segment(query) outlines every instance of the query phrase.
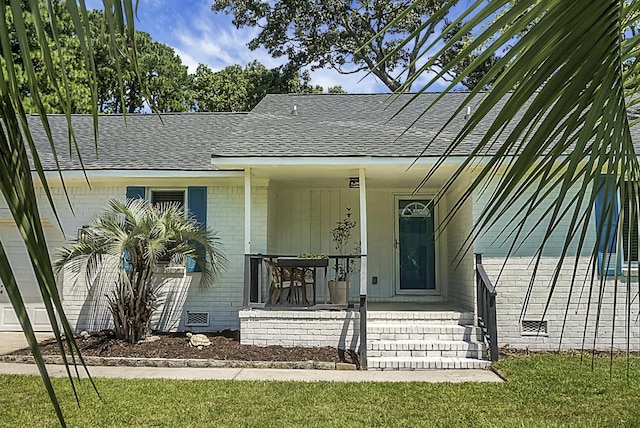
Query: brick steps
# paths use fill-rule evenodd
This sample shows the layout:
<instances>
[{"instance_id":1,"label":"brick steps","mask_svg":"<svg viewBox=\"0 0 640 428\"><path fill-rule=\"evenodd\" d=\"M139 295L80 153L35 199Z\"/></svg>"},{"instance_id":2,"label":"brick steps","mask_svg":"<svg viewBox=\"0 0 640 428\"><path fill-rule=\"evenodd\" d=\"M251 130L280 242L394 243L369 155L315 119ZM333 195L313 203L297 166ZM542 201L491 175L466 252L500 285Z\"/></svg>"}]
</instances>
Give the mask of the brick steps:
<instances>
[{"instance_id":1,"label":"brick steps","mask_svg":"<svg viewBox=\"0 0 640 428\"><path fill-rule=\"evenodd\" d=\"M372 342L367 355L370 357L380 357L384 356L395 357L447 357L470 358L482 359L486 357L487 347L484 342L468 341L420 341L410 340L382 341Z\"/></svg>"},{"instance_id":2,"label":"brick steps","mask_svg":"<svg viewBox=\"0 0 640 428\"><path fill-rule=\"evenodd\" d=\"M472 325L453 325L431 324L422 324L412 320L405 320L404 322L386 323L382 323L368 322L367 337L369 341L386 340L447 340L451 341L458 340L484 340L480 329Z\"/></svg>"},{"instance_id":3,"label":"brick steps","mask_svg":"<svg viewBox=\"0 0 640 428\"><path fill-rule=\"evenodd\" d=\"M373 311L368 313L367 339L368 343L368 368L374 370L415 370L438 369L471 369L487 367L491 362L486 361L487 349L481 330L473 325L473 313L466 312L444 311L407 312L399 311Z\"/></svg>"},{"instance_id":4,"label":"brick steps","mask_svg":"<svg viewBox=\"0 0 640 428\"><path fill-rule=\"evenodd\" d=\"M430 323L452 325L456 324L461 325L473 324L474 320L474 316L473 312L441 311L368 311L367 316L368 322L377 323L391 323L406 320L410 320L419 323Z\"/></svg>"},{"instance_id":5,"label":"brick steps","mask_svg":"<svg viewBox=\"0 0 640 428\"><path fill-rule=\"evenodd\" d=\"M459 358L453 357L449 358L439 357L426 357L422 358L416 357L368 357L368 369L373 370L417 370L440 369L482 369L488 367L491 363L490 361L471 358Z\"/></svg>"}]
</instances>

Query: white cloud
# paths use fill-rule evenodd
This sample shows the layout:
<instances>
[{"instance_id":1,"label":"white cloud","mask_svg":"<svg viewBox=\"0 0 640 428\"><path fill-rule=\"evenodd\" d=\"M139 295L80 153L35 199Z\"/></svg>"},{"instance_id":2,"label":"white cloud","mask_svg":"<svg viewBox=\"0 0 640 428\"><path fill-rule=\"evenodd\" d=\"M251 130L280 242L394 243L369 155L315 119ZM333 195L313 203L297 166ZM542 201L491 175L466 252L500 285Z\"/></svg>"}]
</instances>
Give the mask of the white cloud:
<instances>
[{"instance_id":1,"label":"white cloud","mask_svg":"<svg viewBox=\"0 0 640 428\"><path fill-rule=\"evenodd\" d=\"M175 52L181 59L183 64L188 67L188 73L194 74L200 62L189 54L177 48L172 46Z\"/></svg>"},{"instance_id":2,"label":"white cloud","mask_svg":"<svg viewBox=\"0 0 640 428\"><path fill-rule=\"evenodd\" d=\"M323 86L325 91L330 87L339 85L349 93L384 93L390 91L381 82L372 75L367 76L365 72L354 74L341 74L332 69L319 69L311 72L312 84Z\"/></svg>"},{"instance_id":3,"label":"white cloud","mask_svg":"<svg viewBox=\"0 0 640 428\"><path fill-rule=\"evenodd\" d=\"M166 20L164 14L141 14L141 29L150 32L153 38L173 46L191 69L194 64L204 63L216 71L230 65L237 64L246 65L249 61L257 60L271 68L281 64L282 60L274 59L263 49L252 51L248 49L247 43L257 34L257 30L251 28L239 30L231 23L231 16L221 13L214 13L211 9L211 1L200 1L190 3L188 7L180 7L173 3L168 3L155 10L163 10L173 16L171 20ZM172 15L168 9L177 8ZM145 0L157 2L161 0Z\"/></svg>"}]
</instances>

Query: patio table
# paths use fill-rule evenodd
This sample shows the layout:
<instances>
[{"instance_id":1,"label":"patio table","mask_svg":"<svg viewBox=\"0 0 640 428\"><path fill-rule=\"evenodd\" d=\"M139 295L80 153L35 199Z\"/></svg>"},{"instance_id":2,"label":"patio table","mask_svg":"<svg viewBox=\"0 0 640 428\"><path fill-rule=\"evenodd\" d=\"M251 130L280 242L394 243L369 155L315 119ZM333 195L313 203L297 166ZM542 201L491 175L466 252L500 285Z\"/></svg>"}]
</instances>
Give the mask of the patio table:
<instances>
[{"instance_id":1,"label":"patio table","mask_svg":"<svg viewBox=\"0 0 640 428\"><path fill-rule=\"evenodd\" d=\"M317 287L317 281L316 268L325 268L325 277L328 264L328 259L324 258L309 258L287 257L279 257L277 260L278 266L282 269L291 269L291 273L292 285L290 299L294 298L296 278L295 271L300 270L300 278L302 298L301 301L305 304L309 304L307 299L306 288L307 287L306 274L308 269L312 274L312 282L311 282L313 293L312 305L316 305ZM280 276L281 288L283 284L283 275Z\"/></svg>"}]
</instances>

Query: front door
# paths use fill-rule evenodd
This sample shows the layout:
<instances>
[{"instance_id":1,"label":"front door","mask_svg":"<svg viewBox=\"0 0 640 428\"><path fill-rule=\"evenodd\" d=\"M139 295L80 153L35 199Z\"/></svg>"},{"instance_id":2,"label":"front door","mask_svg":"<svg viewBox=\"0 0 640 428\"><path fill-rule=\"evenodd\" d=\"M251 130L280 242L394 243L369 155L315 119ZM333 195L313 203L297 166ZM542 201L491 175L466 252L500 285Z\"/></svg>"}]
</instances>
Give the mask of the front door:
<instances>
[{"instance_id":1,"label":"front door","mask_svg":"<svg viewBox=\"0 0 640 428\"><path fill-rule=\"evenodd\" d=\"M397 207L396 238L395 242L397 269L397 285L396 289L398 293L428 293L436 290L434 224L433 205L431 200L425 199L397 199Z\"/></svg>"}]
</instances>

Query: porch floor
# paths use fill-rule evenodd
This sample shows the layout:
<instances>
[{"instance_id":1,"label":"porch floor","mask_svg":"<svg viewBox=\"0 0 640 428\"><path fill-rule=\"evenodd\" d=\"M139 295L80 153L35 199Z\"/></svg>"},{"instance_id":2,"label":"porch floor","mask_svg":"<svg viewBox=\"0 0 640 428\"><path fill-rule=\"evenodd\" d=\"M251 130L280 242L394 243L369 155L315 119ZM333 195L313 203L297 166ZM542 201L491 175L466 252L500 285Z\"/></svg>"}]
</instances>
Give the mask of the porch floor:
<instances>
[{"instance_id":1,"label":"porch floor","mask_svg":"<svg viewBox=\"0 0 640 428\"><path fill-rule=\"evenodd\" d=\"M472 312L472 309L467 308L448 302L369 302L367 306L368 311L409 311L420 312L424 311L433 312L443 311L466 312Z\"/></svg>"}]
</instances>

